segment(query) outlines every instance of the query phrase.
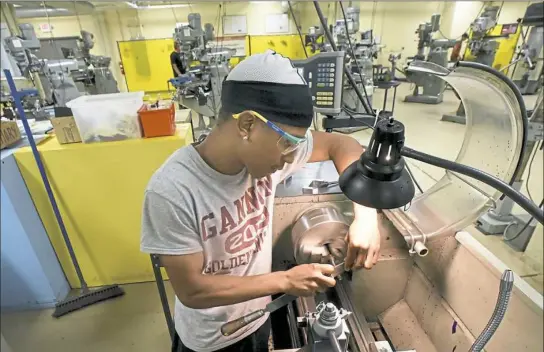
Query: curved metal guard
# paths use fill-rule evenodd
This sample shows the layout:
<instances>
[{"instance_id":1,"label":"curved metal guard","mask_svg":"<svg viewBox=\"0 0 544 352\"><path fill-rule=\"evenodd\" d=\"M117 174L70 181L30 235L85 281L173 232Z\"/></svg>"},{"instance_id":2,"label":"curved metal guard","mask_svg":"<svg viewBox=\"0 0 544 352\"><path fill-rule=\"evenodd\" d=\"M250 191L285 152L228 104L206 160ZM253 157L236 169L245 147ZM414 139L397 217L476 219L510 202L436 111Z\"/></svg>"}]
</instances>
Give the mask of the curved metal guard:
<instances>
[{"instance_id":1,"label":"curved metal guard","mask_svg":"<svg viewBox=\"0 0 544 352\"><path fill-rule=\"evenodd\" d=\"M441 78L453 87L460 97L466 112L466 130L461 149L455 160L456 162L482 170L507 182L511 181L520 158L523 144L523 116L515 93L506 82L497 75L482 69L460 66L446 75L443 67L426 62L424 66L419 65L407 68L409 70L433 74ZM465 176L446 171L444 176L431 188L413 200L411 206L404 213L418 230L416 236L407 236L410 242L460 230L476 220L494 204L502 194L484 183L472 179ZM407 231L413 235L413 231L406 226Z\"/></svg>"}]
</instances>

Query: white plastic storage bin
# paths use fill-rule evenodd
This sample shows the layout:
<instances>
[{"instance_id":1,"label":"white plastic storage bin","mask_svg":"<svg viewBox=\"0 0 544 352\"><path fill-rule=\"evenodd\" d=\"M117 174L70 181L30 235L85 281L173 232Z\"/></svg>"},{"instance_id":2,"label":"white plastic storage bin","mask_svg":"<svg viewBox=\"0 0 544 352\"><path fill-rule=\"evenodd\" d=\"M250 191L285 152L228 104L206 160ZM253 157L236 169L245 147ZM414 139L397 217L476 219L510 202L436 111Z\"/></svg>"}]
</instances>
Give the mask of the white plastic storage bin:
<instances>
[{"instance_id":1,"label":"white plastic storage bin","mask_svg":"<svg viewBox=\"0 0 544 352\"><path fill-rule=\"evenodd\" d=\"M138 117L138 111L143 103L144 92L133 92L129 93L119 93L81 96L68 102L67 106L72 109L72 112L83 142L88 143L110 141L115 141L133 138L141 138L141 129Z\"/></svg>"}]
</instances>

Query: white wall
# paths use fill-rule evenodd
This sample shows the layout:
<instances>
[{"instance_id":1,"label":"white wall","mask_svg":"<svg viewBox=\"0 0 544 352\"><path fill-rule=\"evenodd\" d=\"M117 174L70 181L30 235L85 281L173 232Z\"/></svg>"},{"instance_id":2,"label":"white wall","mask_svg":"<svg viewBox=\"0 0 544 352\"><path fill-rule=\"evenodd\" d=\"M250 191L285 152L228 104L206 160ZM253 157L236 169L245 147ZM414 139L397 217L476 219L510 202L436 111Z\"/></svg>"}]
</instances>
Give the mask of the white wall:
<instances>
[{"instance_id":1,"label":"white wall","mask_svg":"<svg viewBox=\"0 0 544 352\"><path fill-rule=\"evenodd\" d=\"M265 16L268 14L276 14L285 13L282 9L281 2L276 1L258 2L253 1L251 2L226 2L222 3L214 2L210 2L195 4L186 7L165 9L137 10L128 9L118 10L104 10L105 16L112 18L112 22L116 22L121 25L123 33L127 40L136 35L140 31L145 39L167 38L172 37L173 31L177 23L182 22L187 22L188 15L195 12L201 15L202 24L210 23L214 26L216 35L221 36L223 31L222 24L220 21L220 16L227 15L246 15L248 34L257 35L266 34L265 29ZM295 28L291 22L290 28L293 32Z\"/></svg>"},{"instance_id":2,"label":"white wall","mask_svg":"<svg viewBox=\"0 0 544 352\"><path fill-rule=\"evenodd\" d=\"M453 10L451 22L449 28L444 28L443 30L444 34L450 38L460 38L463 33L468 33L471 24L482 9L484 3L480 1L463 1L453 3Z\"/></svg>"},{"instance_id":3,"label":"white wall","mask_svg":"<svg viewBox=\"0 0 544 352\"><path fill-rule=\"evenodd\" d=\"M102 29L96 20L96 16L87 15L79 16L79 22L76 16L62 17L51 17L49 21L45 18L38 18L20 19L18 23L29 23L33 25L38 38L64 37L67 36L80 36L80 30L82 29L93 33L95 37L95 45L92 51L95 55L105 55L105 44L107 41L107 37L102 31ZM43 32L39 29L41 24L50 24L53 28L52 32Z\"/></svg>"},{"instance_id":4,"label":"white wall","mask_svg":"<svg viewBox=\"0 0 544 352\"><path fill-rule=\"evenodd\" d=\"M468 31L470 24L483 9L487 4L491 5L502 6L499 16L498 21L499 24L515 23L517 19L523 17L526 9L530 2L522 1L496 2L468 1L451 2L453 10L451 22L448 28L443 28L444 34L451 38L455 38L459 37L464 33Z\"/></svg>"}]
</instances>

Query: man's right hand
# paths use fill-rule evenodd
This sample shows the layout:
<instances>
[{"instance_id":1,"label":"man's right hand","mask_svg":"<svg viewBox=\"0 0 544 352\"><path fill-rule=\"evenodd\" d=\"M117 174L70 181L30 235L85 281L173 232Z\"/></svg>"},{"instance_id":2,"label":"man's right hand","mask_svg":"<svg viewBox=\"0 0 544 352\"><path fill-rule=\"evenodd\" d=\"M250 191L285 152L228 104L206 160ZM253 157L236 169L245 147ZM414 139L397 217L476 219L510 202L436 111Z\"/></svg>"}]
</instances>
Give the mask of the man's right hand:
<instances>
[{"instance_id":1,"label":"man's right hand","mask_svg":"<svg viewBox=\"0 0 544 352\"><path fill-rule=\"evenodd\" d=\"M334 278L326 275L332 275L334 271L334 267L329 264L302 264L304 265L299 265L285 272L286 279L286 286L284 292L296 296L312 296L319 292L324 292L327 288L335 286L336 282Z\"/></svg>"},{"instance_id":2,"label":"man's right hand","mask_svg":"<svg viewBox=\"0 0 544 352\"><path fill-rule=\"evenodd\" d=\"M198 252L193 254L179 255L161 255L160 259L166 270L177 297L186 306L193 309L204 309L240 303L261 297L269 296L280 293L287 293L298 296L311 296L330 287L334 286L336 282L332 277L325 275L332 275L334 271L333 265L325 264L309 264L297 266L287 271L278 271L266 274L253 276L213 275L203 274L204 252Z\"/></svg>"}]
</instances>

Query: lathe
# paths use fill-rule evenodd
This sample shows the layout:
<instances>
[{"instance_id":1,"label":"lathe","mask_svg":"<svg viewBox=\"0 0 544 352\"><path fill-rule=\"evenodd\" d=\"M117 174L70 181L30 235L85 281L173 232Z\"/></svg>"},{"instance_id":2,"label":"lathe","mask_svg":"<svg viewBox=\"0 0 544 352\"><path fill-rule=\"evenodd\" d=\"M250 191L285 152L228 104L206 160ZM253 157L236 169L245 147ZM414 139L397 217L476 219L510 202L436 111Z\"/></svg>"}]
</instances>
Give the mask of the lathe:
<instances>
[{"instance_id":1,"label":"lathe","mask_svg":"<svg viewBox=\"0 0 544 352\"><path fill-rule=\"evenodd\" d=\"M466 177L463 173L447 171L439 181L404 207L385 210L380 213L380 226L382 237L380 260L373 269L340 274L336 287L314 297L298 298L279 308L270 309L275 351L384 351L481 351L485 348L489 351L537 351L543 348L543 297L509 269L496 257L464 230L488 209L495 205L502 193L485 183ZM352 217L352 203L340 190L336 171L331 161L308 165L277 188L273 222L273 270L285 270L297 264L316 262L342 262L344 238ZM521 162L524 130L521 107L512 86L478 64L461 64L452 72L437 65L414 62L409 69L432 74L455 87L466 107L468 128L456 162L482 170L509 183ZM493 102L493 109L481 105L481 95ZM373 151L378 139L372 139L368 148Z\"/></svg>"},{"instance_id":2,"label":"lathe","mask_svg":"<svg viewBox=\"0 0 544 352\"><path fill-rule=\"evenodd\" d=\"M459 95L467 112L467 128L459 153L453 162L415 151L404 145L404 126L392 117L376 118L373 136L363 155L339 176L331 162L309 164L276 187L273 220L273 271L286 270L297 264L321 262L341 265L345 251L345 235L351 222L353 201L380 210L381 256L372 270L347 273L335 270L336 287L312 297L293 298L281 294L265 307L223 325L221 332L227 336L267 312L271 312L273 350L287 352L303 351L368 352L413 351L423 352L462 351L538 351L543 349L543 297L464 230L506 195L518 204L540 223L544 222L543 211L511 186L522 171L528 133L528 119L523 99L512 81L500 73L482 64L460 62L452 71L430 62L414 61L406 69L412 73L428 74L451 85ZM322 26L334 52L321 53L307 60L294 63L308 83L314 102L314 110L328 115L341 111L341 69L344 53L337 50L328 28ZM445 169L443 176L433 185L414 198L414 186L402 155ZM364 100L350 71L343 66L345 74L360 100ZM318 2L314 3L322 24L326 23ZM156 276L161 276L157 258L152 256ZM164 305L166 300L161 280L158 285ZM172 336L174 328L167 311L167 319ZM329 82L323 81L323 74L330 77ZM351 123L360 122L353 117Z\"/></svg>"},{"instance_id":3,"label":"lathe","mask_svg":"<svg viewBox=\"0 0 544 352\"><path fill-rule=\"evenodd\" d=\"M503 186L491 186L488 180L466 171L466 167L453 169L452 162L425 161L448 170L437 182L404 206L383 206L380 215L381 249L379 261L372 269L345 273L337 272L336 287L312 297L275 297L266 307L224 325L221 331L226 335L258 316L271 311L273 349L277 352L315 351L385 352L394 351L440 352L445 351L540 351L544 346L543 297L473 237L464 230L489 209L494 207L523 167L524 143L528 129L522 98L512 81L481 64L461 63L452 72L432 63L413 62L408 69L436 75L455 88L467 109L467 130L455 162L480 170L502 181ZM345 247L344 238L351 220L354 194L346 184L346 170L339 179L332 161L307 165L276 188L273 217L273 271L284 270L301 263L322 262L341 264ZM175 334L157 256L151 258L170 333ZM367 150L382 157L390 155L386 144L390 138L374 132ZM300 67L305 78L326 61L338 59L337 53L325 53ZM388 192L384 189L368 189L362 196L380 194L379 202L394 202L397 192ZM510 196L542 223L542 211L508 191ZM402 146L402 154L417 159L417 153ZM392 119L381 119L376 128L388 127ZM483 106L481 96L494 104ZM364 169L361 159L355 165ZM334 108L335 93L330 108Z\"/></svg>"},{"instance_id":4,"label":"lathe","mask_svg":"<svg viewBox=\"0 0 544 352\"><path fill-rule=\"evenodd\" d=\"M335 288L314 297L300 298L271 314L275 351L358 351L362 352L393 351L468 351L476 338L484 328L493 311L499 288L501 272L505 269L505 265L467 233L448 231L421 247L416 246L414 255L409 253L409 237L418 233L402 210L382 213L382 249L378 264L372 269L343 274ZM350 221L351 202L343 196L337 186L317 190L316 194L310 195L302 192L315 178L337 180L337 174L331 162L310 165L277 190L273 223L275 244L273 270L286 270L300 260L327 258L327 250L323 243L341 241ZM516 276L515 285L507 313L507 319L503 320L501 328L489 342L488 351L536 351L542 348L542 296ZM335 338L331 338L328 330L334 330ZM333 316L332 321L326 324L328 316Z\"/></svg>"}]
</instances>

